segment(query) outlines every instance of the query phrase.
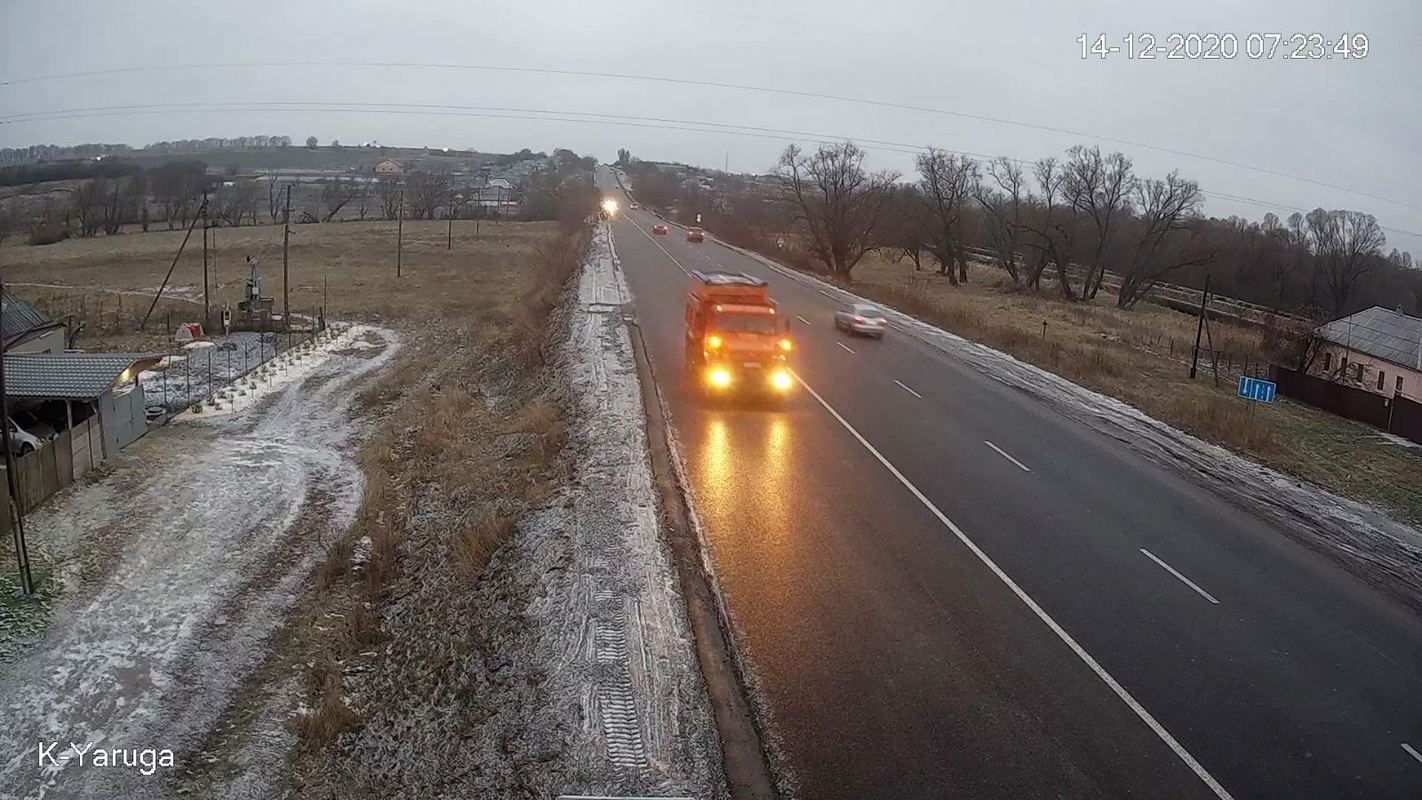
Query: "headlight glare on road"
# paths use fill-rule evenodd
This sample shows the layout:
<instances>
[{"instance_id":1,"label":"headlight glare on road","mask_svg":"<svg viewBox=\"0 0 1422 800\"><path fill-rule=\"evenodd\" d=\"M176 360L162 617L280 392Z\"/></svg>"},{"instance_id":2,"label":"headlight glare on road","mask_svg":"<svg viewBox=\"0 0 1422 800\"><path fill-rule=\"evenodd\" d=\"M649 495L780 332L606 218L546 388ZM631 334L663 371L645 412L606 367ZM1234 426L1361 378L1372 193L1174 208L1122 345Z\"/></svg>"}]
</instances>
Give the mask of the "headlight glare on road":
<instances>
[{"instance_id":1,"label":"headlight glare on road","mask_svg":"<svg viewBox=\"0 0 1422 800\"><path fill-rule=\"evenodd\" d=\"M707 381L710 386L717 389L724 389L730 386L732 382L732 376L729 370L721 367L716 367L711 369L707 373Z\"/></svg>"},{"instance_id":2,"label":"headlight glare on road","mask_svg":"<svg viewBox=\"0 0 1422 800\"><path fill-rule=\"evenodd\" d=\"M794 380L792 374L786 369L778 369L773 372L771 378L772 386L778 391L785 392L790 390L794 384Z\"/></svg>"}]
</instances>

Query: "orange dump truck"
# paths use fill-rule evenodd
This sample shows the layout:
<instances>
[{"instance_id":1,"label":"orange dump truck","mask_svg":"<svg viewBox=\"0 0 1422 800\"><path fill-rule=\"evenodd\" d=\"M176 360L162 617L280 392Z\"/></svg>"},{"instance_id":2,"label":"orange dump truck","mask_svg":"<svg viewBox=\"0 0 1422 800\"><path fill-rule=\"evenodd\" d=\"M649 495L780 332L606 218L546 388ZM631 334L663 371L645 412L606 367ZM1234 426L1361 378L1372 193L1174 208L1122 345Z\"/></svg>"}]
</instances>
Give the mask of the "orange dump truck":
<instances>
[{"instance_id":1,"label":"orange dump truck","mask_svg":"<svg viewBox=\"0 0 1422 800\"><path fill-rule=\"evenodd\" d=\"M685 309L687 367L707 390L715 395L736 392L762 392L780 395L792 389L795 382L787 364L787 357L793 348L788 322L781 319L775 302L769 297L766 282L741 273L692 271Z\"/></svg>"}]
</instances>

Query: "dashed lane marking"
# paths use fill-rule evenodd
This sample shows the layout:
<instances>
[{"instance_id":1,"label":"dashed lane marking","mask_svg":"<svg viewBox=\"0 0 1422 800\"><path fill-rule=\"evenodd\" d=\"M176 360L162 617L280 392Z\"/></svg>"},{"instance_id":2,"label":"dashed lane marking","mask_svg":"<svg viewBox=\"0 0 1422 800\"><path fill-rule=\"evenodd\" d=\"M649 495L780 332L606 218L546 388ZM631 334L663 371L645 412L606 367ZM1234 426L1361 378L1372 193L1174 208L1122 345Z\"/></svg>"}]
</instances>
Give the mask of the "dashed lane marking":
<instances>
[{"instance_id":1,"label":"dashed lane marking","mask_svg":"<svg viewBox=\"0 0 1422 800\"><path fill-rule=\"evenodd\" d=\"M1197 777L1221 800L1234 800L1229 793L1127 690L1024 590L881 453L796 373L797 382L883 466L1015 595L1140 719L1146 724Z\"/></svg>"},{"instance_id":2,"label":"dashed lane marking","mask_svg":"<svg viewBox=\"0 0 1422 800\"><path fill-rule=\"evenodd\" d=\"M922 399L923 396L897 379L894 379L894 383L898 385L902 389L917 398Z\"/></svg>"},{"instance_id":3,"label":"dashed lane marking","mask_svg":"<svg viewBox=\"0 0 1422 800\"><path fill-rule=\"evenodd\" d=\"M1218 605L1219 601L1199 586L1145 548L1139 548L1141 553L1184 583L1211 603Z\"/></svg>"},{"instance_id":4,"label":"dashed lane marking","mask_svg":"<svg viewBox=\"0 0 1422 800\"><path fill-rule=\"evenodd\" d=\"M991 441L984 440L984 444L991 448L1004 458L1011 462L1025 472L1031 472L1031 469L1020 461L1009 454Z\"/></svg>"}]
</instances>

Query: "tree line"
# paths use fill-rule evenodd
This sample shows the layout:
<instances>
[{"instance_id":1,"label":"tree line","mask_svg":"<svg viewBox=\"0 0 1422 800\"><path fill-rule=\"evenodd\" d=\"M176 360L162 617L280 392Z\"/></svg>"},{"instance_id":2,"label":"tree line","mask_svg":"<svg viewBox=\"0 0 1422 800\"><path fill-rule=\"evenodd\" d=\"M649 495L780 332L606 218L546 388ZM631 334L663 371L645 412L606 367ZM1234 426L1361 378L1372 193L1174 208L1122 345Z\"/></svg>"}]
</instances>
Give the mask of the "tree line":
<instances>
[{"instance_id":1,"label":"tree line","mask_svg":"<svg viewBox=\"0 0 1422 800\"><path fill-rule=\"evenodd\" d=\"M711 189L703 172L639 162L619 150L639 198L655 206L677 208L684 218L699 212L712 229L747 246L766 248L771 235L790 234L806 254L809 265L847 281L866 254L876 251L942 275L955 285L970 280L970 263L986 260L1005 271L1013 285L1024 290L1055 292L1068 301L1094 300L1108 283L1120 308L1131 308L1163 282L1202 287L1207 274L1218 292L1276 309L1315 317L1338 316L1373 305L1398 306L1415 314L1422 310L1422 270L1415 269L1410 255L1395 249L1385 255L1386 237L1374 216L1354 210L1320 208L1281 219L1269 213L1260 222L1205 217L1201 185L1173 170L1162 178L1138 175L1129 156L1082 145L1032 163L1003 157L985 160L932 146L915 158L916 176L865 169L865 152L851 141L805 150L795 144L785 149L769 177L754 180L718 174Z\"/></svg>"},{"instance_id":2,"label":"tree line","mask_svg":"<svg viewBox=\"0 0 1422 800\"><path fill-rule=\"evenodd\" d=\"M30 242L48 244L72 236L116 235L127 225L140 225L145 232L154 224L184 227L199 213L204 195L208 202L206 216L210 223L231 226L281 221L286 212L286 186L271 178L231 174L220 177L210 174L204 161L182 158L147 171L130 161L67 162L64 176L72 185L42 195L37 212L29 215ZM589 178L595 160L557 149L548 169L534 171L516 193L509 189L483 189L462 183L450 172L424 170L372 180L343 175L321 178L314 184L294 185L292 222L330 222L344 211L362 220L373 218L394 219L402 213L408 218L429 220L505 214L504 204L490 210L480 200L520 201L520 217L529 220L561 219L588 205L596 192ZM22 227L18 199L0 204L0 239ZM61 165L37 165L44 170ZM46 171L47 180L57 179Z\"/></svg>"}]
</instances>

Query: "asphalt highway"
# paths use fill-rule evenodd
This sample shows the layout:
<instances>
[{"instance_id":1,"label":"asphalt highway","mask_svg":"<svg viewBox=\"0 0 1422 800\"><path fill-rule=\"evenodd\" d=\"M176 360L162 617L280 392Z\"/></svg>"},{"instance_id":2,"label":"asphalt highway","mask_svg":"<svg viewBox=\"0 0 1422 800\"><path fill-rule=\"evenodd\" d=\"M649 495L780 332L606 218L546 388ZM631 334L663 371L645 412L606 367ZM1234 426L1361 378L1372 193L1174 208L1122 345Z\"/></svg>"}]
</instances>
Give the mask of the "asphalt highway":
<instances>
[{"instance_id":1,"label":"asphalt highway","mask_svg":"<svg viewBox=\"0 0 1422 800\"><path fill-rule=\"evenodd\" d=\"M803 797L1422 797L1422 620L1283 532L980 372L891 329L882 341L851 337L832 327L835 298L716 242L688 243L679 227L655 236L646 210L624 210L612 222L615 244L688 477L696 509L776 753L774 764ZM710 402L683 371L683 308L688 269L744 272L768 281L797 342L791 364L802 382L782 406ZM608 172L599 170L599 186L628 204Z\"/></svg>"}]
</instances>

